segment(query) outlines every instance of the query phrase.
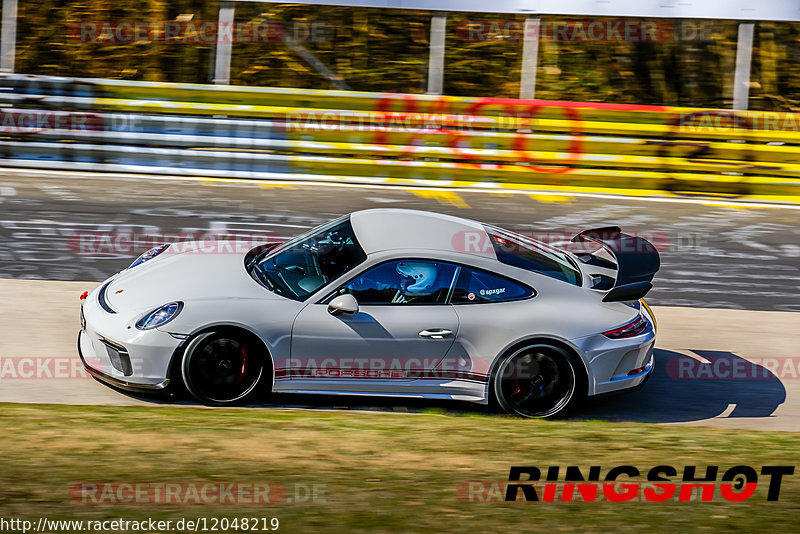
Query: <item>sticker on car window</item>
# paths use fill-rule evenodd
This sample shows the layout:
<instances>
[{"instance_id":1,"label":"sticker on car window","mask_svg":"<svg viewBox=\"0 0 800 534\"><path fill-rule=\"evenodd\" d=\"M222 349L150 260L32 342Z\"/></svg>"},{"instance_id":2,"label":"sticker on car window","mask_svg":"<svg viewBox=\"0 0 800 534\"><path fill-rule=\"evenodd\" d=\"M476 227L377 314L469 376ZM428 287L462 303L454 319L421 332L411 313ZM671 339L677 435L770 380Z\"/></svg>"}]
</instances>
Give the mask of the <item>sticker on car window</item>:
<instances>
[{"instance_id":1,"label":"sticker on car window","mask_svg":"<svg viewBox=\"0 0 800 534\"><path fill-rule=\"evenodd\" d=\"M487 296L500 295L506 292L506 288L502 287L504 288L485 289L481 289L480 291L480 295L483 296Z\"/></svg>"}]
</instances>

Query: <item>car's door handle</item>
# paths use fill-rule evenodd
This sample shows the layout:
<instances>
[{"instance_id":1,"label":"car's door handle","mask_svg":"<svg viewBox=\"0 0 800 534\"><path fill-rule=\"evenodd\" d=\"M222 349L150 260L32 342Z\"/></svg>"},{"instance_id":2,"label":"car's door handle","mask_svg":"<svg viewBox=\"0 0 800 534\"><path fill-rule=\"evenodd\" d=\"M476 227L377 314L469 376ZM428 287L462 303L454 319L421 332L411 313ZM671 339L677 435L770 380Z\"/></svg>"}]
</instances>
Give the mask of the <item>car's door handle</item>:
<instances>
[{"instance_id":1,"label":"car's door handle","mask_svg":"<svg viewBox=\"0 0 800 534\"><path fill-rule=\"evenodd\" d=\"M427 329L419 332L419 336L428 338L433 339L444 339L452 334L452 330L442 329Z\"/></svg>"}]
</instances>

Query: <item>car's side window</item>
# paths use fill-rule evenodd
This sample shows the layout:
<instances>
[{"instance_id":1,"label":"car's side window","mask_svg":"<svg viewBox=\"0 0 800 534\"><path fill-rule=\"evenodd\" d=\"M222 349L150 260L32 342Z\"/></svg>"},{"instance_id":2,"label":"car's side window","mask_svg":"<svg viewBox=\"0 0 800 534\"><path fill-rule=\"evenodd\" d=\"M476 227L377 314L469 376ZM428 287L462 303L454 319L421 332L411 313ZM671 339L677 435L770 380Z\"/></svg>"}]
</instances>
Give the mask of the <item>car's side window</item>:
<instances>
[{"instance_id":1,"label":"car's side window","mask_svg":"<svg viewBox=\"0 0 800 534\"><path fill-rule=\"evenodd\" d=\"M455 280L458 267L450 263L431 260L404 259L389 261L378 265L359 275L341 288L336 294L352 294L361 305L400 305L445 304Z\"/></svg>"},{"instance_id":2,"label":"car's side window","mask_svg":"<svg viewBox=\"0 0 800 534\"><path fill-rule=\"evenodd\" d=\"M463 267L450 302L454 304L465 304L478 303L501 302L517 300L528 298L534 295L535 291L529 287L502 276L475 269Z\"/></svg>"}]
</instances>

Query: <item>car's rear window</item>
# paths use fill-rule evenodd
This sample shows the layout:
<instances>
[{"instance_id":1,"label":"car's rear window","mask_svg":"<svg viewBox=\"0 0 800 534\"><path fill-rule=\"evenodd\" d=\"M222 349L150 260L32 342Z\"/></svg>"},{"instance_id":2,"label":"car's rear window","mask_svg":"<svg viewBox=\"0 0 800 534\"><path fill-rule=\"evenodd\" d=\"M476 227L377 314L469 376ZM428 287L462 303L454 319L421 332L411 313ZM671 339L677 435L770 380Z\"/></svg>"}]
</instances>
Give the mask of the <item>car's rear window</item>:
<instances>
[{"instance_id":1,"label":"car's rear window","mask_svg":"<svg viewBox=\"0 0 800 534\"><path fill-rule=\"evenodd\" d=\"M533 289L506 277L472 268L462 267L458 281L452 295L451 302L455 304L472 304L515 301L529 298L536 293Z\"/></svg>"},{"instance_id":2,"label":"car's rear window","mask_svg":"<svg viewBox=\"0 0 800 534\"><path fill-rule=\"evenodd\" d=\"M581 285L581 274L571 264L565 254L539 245L520 236L504 230L486 225L486 229L498 260L502 263L534 272L575 285Z\"/></svg>"}]
</instances>

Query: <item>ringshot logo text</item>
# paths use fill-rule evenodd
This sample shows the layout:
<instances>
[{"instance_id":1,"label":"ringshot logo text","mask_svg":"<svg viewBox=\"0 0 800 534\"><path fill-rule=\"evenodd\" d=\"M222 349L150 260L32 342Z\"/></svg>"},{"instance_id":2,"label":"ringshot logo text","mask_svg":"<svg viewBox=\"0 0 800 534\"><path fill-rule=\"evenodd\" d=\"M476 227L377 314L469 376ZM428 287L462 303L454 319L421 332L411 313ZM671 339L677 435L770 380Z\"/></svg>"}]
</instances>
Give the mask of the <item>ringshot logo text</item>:
<instances>
[{"instance_id":1,"label":"ringshot logo text","mask_svg":"<svg viewBox=\"0 0 800 534\"><path fill-rule=\"evenodd\" d=\"M604 470L601 466L591 466L587 470L577 466L539 468L535 466L514 466L510 468L507 481L465 481L458 486L456 491L458 500L474 503L509 502L663 502L667 501L742 502L756 497L756 493L767 501L779 501L783 477L794 475L795 466L765 466L759 467L740 465L724 469L717 466L698 467L694 466L677 467L669 465L659 465L645 471L631 465L619 465Z\"/></svg>"}]
</instances>

